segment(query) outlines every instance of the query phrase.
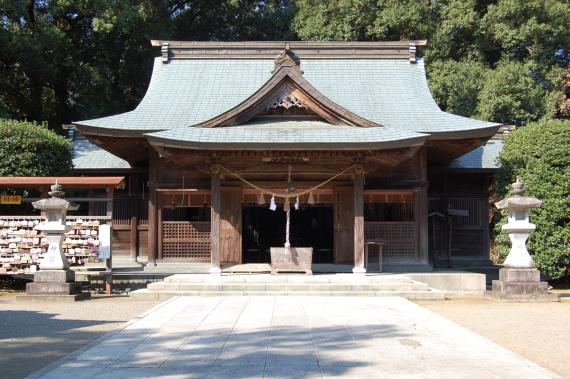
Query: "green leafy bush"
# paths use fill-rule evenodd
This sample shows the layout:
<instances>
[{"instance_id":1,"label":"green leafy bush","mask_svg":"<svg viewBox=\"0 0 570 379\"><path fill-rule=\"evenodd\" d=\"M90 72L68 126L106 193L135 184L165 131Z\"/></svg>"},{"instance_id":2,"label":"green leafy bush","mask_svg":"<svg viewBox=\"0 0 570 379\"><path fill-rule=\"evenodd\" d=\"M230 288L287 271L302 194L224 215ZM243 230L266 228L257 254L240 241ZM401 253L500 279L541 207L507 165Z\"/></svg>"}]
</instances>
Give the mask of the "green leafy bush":
<instances>
[{"instance_id":1,"label":"green leafy bush","mask_svg":"<svg viewBox=\"0 0 570 379\"><path fill-rule=\"evenodd\" d=\"M50 130L46 126L33 122L0 119L0 176L40 176L63 175L72 167L71 146L70 141Z\"/></svg>"},{"instance_id":2,"label":"green leafy bush","mask_svg":"<svg viewBox=\"0 0 570 379\"><path fill-rule=\"evenodd\" d=\"M570 266L570 121L548 120L529 124L510 133L505 140L505 145L500 157L501 168L497 176L496 195L501 198L510 195L510 184L518 177L524 182L526 194L543 200L542 207L531 210L531 220L536 226L536 231L531 234L528 243L528 247L538 268L551 278L563 277ZM506 221L506 213L499 213L495 228L496 237L495 242L496 252L500 262L504 260L510 249L510 242L506 233L501 231L501 227Z\"/></svg>"}]
</instances>

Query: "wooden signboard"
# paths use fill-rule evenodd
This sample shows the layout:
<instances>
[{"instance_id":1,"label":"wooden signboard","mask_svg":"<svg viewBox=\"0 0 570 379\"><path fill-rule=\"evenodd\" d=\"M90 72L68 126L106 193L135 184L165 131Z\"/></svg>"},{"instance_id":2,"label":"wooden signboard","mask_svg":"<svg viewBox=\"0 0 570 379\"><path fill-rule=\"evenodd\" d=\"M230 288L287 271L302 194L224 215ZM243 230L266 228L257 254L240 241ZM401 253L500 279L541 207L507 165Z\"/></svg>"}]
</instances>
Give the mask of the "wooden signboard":
<instances>
[{"instance_id":1,"label":"wooden signboard","mask_svg":"<svg viewBox=\"0 0 570 379\"><path fill-rule=\"evenodd\" d=\"M0 204L15 204L17 205L21 204L21 196L17 195L1 195L0 198Z\"/></svg>"},{"instance_id":2,"label":"wooden signboard","mask_svg":"<svg viewBox=\"0 0 570 379\"><path fill-rule=\"evenodd\" d=\"M99 225L99 239L100 243L99 250L99 254L98 259L111 259L111 227L108 225Z\"/></svg>"}]
</instances>

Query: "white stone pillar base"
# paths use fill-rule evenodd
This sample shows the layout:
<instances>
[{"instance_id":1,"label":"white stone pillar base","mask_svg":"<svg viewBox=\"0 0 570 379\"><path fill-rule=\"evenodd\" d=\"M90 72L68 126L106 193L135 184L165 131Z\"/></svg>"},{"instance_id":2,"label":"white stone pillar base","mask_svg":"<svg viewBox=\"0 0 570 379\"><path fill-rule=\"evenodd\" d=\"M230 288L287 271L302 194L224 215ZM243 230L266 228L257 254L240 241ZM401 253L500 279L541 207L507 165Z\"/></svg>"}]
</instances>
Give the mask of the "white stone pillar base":
<instances>
[{"instance_id":1,"label":"white stone pillar base","mask_svg":"<svg viewBox=\"0 0 570 379\"><path fill-rule=\"evenodd\" d=\"M211 268L210 266L209 273L212 274L217 275L221 275L221 271L222 272L220 267L218 267L212 266Z\"/></svg>"},{"instance_id":2,"label":"white stone pillar base","mask_svg":"<svg viewBox=\"0 0 570 379\"><path fill-rule=\"evenodd\" d=\"M354 274L364 274L366 273L366 269L363 267L357 267L355 266L352 270Z\"/></svg>"}]
</instances>

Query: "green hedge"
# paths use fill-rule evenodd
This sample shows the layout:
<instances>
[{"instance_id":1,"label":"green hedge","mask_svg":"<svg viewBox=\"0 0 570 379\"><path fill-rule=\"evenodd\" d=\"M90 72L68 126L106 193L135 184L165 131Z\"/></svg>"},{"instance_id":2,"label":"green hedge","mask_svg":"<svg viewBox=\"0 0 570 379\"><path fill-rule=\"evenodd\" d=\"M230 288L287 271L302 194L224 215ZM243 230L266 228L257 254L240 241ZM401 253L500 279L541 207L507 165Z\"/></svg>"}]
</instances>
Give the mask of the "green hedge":
<instances>
[{"instance_id":1,"label":"green hedge","mask_svg":"<svg viewBox=\"0 0 570 379\"><path fill-rule=\"evenodd\" d=\"M0 119L0 176L49 176L66 174L72 166L71 145L70 141L50 130L44 125L33 122Z\"/></svg>"},{"instance_id":2,"label":"green hedge","mask_svg":"<svg viewBox=\"0 0 570 379\"><path fill-rule=\"evenodd\" d=\"M530 211L531 221L537 227L528 240L528 247L538 268L550 278L558 278L564 276L570 266L570 121L550 120L531 123L518 129L508 135L500 158L501 167L497 176L496 194L499 199L511 194L510 184L519 176L524 183L527 194L543 200L542 207ZM500 263L504 260L510 249L510 242L506 233L501 231L501 227L506 221L506 215L503 211L498 216L495 226L495 247Z\"/></svg>"}]
</instances>

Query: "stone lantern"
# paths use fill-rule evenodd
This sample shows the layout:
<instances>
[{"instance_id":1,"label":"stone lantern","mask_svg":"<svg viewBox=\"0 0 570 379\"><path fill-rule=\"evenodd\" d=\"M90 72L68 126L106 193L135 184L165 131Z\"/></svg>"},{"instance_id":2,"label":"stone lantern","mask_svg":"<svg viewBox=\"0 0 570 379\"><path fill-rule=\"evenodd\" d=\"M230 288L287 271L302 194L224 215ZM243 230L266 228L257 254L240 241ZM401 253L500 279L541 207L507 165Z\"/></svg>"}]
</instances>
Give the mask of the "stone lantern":
<instances>
[{"instance_id":1,"label":"stone lantern","mask_svg":"<svg viewBox=\"0 0 570 379\"><path fill-rule=\"evenodd\" d=\"M492 284L492 292L495 297L502 300L535 300L558 301L558 295L548 293L548 282L540 282L540 272L535 267L534 262L527 249L526 244L530 232L534 231L536 226L529 221L529 209L540 207L542 201L533 197L525 196L523 184L518 178L516 182L512 184L513 196L502 200L495 204L498 209L507 209L509 213L507 224L503 225L502 230L508 233L512 246L510 251L499 273L499 280L494 280Z\"/></svg>"},{"instance_id":2,"label":"stone lantern","mask_svg":"<svg viewBox=\"0 0 570 379\"><path fill-rule=\"evenodd\" d=\"M34 274L34 283L27 283L26 290L27 296L22 298L41 300L52 300L58 298L77 300L90 295L81 291L80 283L75 283L74 271L69 270L69 263L62 249L62 242L65 233L70 230L72 226L66 225L66 214L68 210L75 210L79 207L61 198L64 194L61 186L57 184L51 185L50 198L40 200L32 203L35 209L39 209L44 212L46 220L37 225L35 229L45 233L49 243L47 251L40 263L40 270Z\"/></svg>"}]
</instances>

